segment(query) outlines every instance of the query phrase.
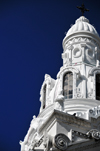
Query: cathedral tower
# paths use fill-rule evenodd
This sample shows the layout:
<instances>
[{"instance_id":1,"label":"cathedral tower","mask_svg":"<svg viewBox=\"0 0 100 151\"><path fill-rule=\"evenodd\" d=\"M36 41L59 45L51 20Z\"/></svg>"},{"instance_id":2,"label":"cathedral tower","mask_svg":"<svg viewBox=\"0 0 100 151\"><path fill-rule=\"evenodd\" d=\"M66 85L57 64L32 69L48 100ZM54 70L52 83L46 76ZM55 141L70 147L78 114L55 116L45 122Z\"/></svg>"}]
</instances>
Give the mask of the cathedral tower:
<instances>
[{"instance_id":1,"label":"cathedral tower","mask_svg":"<svg viewBox=\"0 0 100 151\"><path fill-rule=\"evenodd\" d=\"M43 151L43 150L47 151L52 150L57 151L55 150L68 151L77 151L75 150L82 151L100 151L100 68L99 64L100 52L100 38L95 28L90 24L88 19L82 16L76 20L74 25L69 29L66 35L63 40L63 54L62 52L63 65L57 75L57 79L53 79L50 75L46 74L41 88L40 95L41 106L39 115L37 117L33 116L30 126L26 136L25 135L24 142L20 141L21 147L21 151Z\"/></svg>"}]
</instances>

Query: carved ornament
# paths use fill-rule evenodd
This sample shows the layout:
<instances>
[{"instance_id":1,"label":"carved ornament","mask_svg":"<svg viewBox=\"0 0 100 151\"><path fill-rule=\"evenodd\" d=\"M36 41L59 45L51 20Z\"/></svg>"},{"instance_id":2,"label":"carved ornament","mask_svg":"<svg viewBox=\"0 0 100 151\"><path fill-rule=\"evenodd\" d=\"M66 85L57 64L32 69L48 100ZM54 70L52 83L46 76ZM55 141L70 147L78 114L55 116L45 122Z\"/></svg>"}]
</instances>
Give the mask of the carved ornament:
<instances>
[{"instance_id":1,"label":"carved ornament","mask_svg":"<svg viewBox=\"0 0 100 151\"><path fill-rule=\"evenodd\" d=\"M95 117L100 116L100 106L96 106L98 107L95 107L89 110L89 112L90 116L94 116Z\"/></svg>"},{"instance_id":2,"label":"carved ornament","mask_svg":"<svg viewBox=\"0 0 100 151\"><path fill-rule=\"evenodd\" d=\"M76 88L76 98L82 98L83 97L81 93L80 88Z\"/></svg>"},{"instance_id":3,"label":"carved ornament","mask_svg":"<svg viewBox=\"0 0 100 151\"><path fill-rule=\"evenodd\" d=\"M93 45L98 47L99 49L99 46L97 42L93 39L85 37L77 37L79 38L74 38L69 40L69 42L68 40L66 44L65 42L65 46L66 48L64 48L64 52L65 51L68 46L74 44L81 43L79 42L89 43L93 44Z\"/></svg>"},{"instance_id":4,"label":"carved ornament","mask_svg":"<svg viewBox=\"0 0 100 151\"><path fill-rule=\"evenodd\" d=\"M95 72L98 73L100 73L100 68L99 67L95 67L93 68L92 68L89 70L88 77L91 76L93 76Z\"/></svg>"},{"instance_id":5,"label":"carved ornament","mask_svg":"<svg viewBox=\"0 0 100 151\"><path fill-rule=\"evenodd\" d=\"M60 150L65 151L67 149L69 141L69 139L66 135L62 134L57 134L55 137L55 147L59 149Z\"/></svg>"},{"instance_id":6,"label":"carved ornament","mask_svg":"<svg viewBox=\"0 0 100 151\"><path fill-rule=\"evenodd\" d=\"M94 50L90 49L86 49L86 55L87 59L94 59L95 55L95 54Z\"/></svg>"},{"instance_id":7,"label":"carved ornament","mask_svg":"<svg viewBox=\"0 0 100 151\"><path fill-rule=\"evenodd\" d=\"M57 75L57 78L59 78L62 73L62 76L64 76L64 74L70 71L73 73L74 72L78 75L80 76L80 72L78 68L70 66L66 67L62 67L60 71Z\"/></svg>"},{"instance_id":8,"label":"carved ornament","mask_svg":"<svg viewBox=\"0 0 100 151\"><path fill-rule=\"evenodd\" d=\"M91 130L85 134L89 136L87 137L91 137L97 140L99 140L100 138L100 131L96 130L97 129L93 129Z\"/></svg>"},{"instance_id":9,"label":"carved ornament","mask_svg":"<svg viewBox=\"0 0 100 151\"><path fill-rule=\"evenodd\" d=\"M88 93L88 98L91 99L93 99L93 93L91 92Z\"/></svg>"},{"instance_id":10,"label":"carved ornament","mask_svg":"<svg viewBox=\"0 0 100 151\"><path fill-rule=\"evenodd\" d=\"M82 50L80 48L76 47L73 51L73 57L76 58L80 57L82 54Z\"/></svg>"}]
</instances>

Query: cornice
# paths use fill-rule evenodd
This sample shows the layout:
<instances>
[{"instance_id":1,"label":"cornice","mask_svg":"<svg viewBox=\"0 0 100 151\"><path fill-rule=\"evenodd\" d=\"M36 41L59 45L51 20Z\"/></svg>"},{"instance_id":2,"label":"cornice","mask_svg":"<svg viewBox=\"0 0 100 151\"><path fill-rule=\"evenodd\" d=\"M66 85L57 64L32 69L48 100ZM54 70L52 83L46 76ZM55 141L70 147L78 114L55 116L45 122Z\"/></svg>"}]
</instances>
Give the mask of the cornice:
<instances>
[{"instance_id":1,"label":"cornice","mask_svg":"<svg viewBox=\"0 0 100 151\"><path fill-rule=\"evenodd\" d=\"M48 128L52 123L59 122L67 123L69 125L74 125L75 127L75 125L79 127L82 127L83 130L83 128L88 130L87 131L91 128L91 122L88 120L77 117L74 116L67 113L62 112L57 110L53 110L52 114L50 116L41 127L39 130L40 133L42 133L42 131L48 129Z\"/></svg>"}]
</instances>

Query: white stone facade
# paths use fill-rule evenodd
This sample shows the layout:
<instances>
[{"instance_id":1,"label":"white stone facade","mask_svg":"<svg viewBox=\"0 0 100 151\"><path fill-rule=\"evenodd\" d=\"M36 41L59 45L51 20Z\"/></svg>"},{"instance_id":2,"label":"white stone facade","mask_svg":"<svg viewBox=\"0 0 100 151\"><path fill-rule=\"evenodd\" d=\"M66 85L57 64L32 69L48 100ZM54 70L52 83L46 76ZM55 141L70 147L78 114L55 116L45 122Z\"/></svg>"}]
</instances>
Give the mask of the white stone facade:
<instances>
[{"instance_id":1,"label":"white stone facade","mask_svg":"<svg viewBox=\"0 0 100 151\"><path fill-rule=\"evenodd\" d=\"M50 149L55 150L58 148L60 150L66 150L70 151L74 148L70 146L76 145L76 151L77 149L77 143L81 143L81 148L83 147L84 150L91 147L84 148L84 142L86 141L88 145L86 146L91 146L91 143L95 144L90 138L98 140L100 139L100 124L99 120L100 114L100 102L99 93L100 85L97 79L100 77L100 68L99 64L100 54L100 37L95 29L84 16L81 16L69 30L63 40L63 54L62 52L63 65L57 75L57 79L52 79L51 76L46 74L40 93L40 97L41 105L40 112L37 118L34 116L31 122L30 127L26 136L23 142L20 142L21 146L21 151L41 150L45 150L49 151ZM79 132L77 127L79 122L80 128ZM73 134L76 137L73 141ZM93 126L92 121L96 121ZM67 120L70 124L66 123ZM72 80L69 80L71 76ZM98 151L100 150L100 145L99 147Z\"/></svg>"}]
</instances>

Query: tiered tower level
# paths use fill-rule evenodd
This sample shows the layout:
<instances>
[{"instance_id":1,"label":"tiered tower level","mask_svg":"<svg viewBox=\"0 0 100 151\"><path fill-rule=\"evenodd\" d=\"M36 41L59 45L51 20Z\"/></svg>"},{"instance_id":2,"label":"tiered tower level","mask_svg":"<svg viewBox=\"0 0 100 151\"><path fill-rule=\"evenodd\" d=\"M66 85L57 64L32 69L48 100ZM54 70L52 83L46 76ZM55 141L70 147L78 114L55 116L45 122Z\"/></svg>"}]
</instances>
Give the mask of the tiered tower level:
<instances>
[{"instance_id":1,"label":"tiered tower level","mask_svg":"<svg viewBox=\"0 0 100 151\"><path fill-rule=\"evenodd\" d=\"M23 142L20 142L21 146L21 151L44 150L48 151L51 150L61 150L76 151L74 150L99 151L100 149L100 90L100 68L99 64L100 52L100 38L95 28L90 24L88 19L83 16L76 20L74 25L69 29L63 41L63 54L62 52L63 65L57 75L57 79L53 79L50 75L46 74L44 80L43 84L41 88L40 95L41 106L39 115L37 117L33 116L33 118L31 122L30 127L25 137Z\"/></svg>"}]
</instances>

